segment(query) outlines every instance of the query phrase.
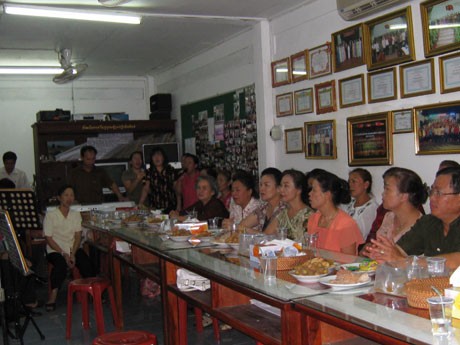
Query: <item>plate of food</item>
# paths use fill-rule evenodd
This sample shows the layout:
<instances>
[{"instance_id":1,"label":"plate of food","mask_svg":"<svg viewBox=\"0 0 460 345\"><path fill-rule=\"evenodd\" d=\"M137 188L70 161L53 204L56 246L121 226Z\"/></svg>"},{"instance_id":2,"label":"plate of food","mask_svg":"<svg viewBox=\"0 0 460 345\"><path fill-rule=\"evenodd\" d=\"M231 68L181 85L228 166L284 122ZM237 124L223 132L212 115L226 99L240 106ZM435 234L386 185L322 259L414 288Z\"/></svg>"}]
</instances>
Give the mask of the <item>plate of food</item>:
<instances>
[{"instance_id":1,"label":"plate of food","mask_svg":"<svg viewBox=\"0 0 460 345\"><path fill-rule=\"evenodd\" d=\"M189 235L187 236L169 236L169 240L170 239L175 242L187 242L190 238L191 236Z\"/></svg>"},{"instance_id":2,"label":"plate of food","mask_svg":"<svg viewBox=\"0 0 460 345\"><path fill-rule=\"evenodd\" d=\"M378 265L377 261L373 260L364 260L364 261L356 263L343 264L339 267L341 267L355 273L361 273L366 272L370 276L374 275Z\"/></svg>"},{"instance_id":3,"label":"plate of food","mask_svg":"<svg viewBox=\"0 0 460 345\"><path fill-rule=\"evenodd\" d=\"M214 239L214 238L213 234L208 231L205 231L194 235L193 237L200 240L202 242L209 242Z\"/></svg>"},{"instance_id":4,"label":"plate of food","mask_svg":"<svg viewBox=\"0 0 460 345\"><path fill-rule=\"evenodd\" d=\"M337 275L327 276L320 278L319 281L320 283L330 287L333 290L339 290L350 289L360 287L370 283L371 279L367 273L355 274L350 271L346 269L342 269L337 272Z\"/></svg>"},{"instance_id":5,"label":"plate of food","mask_svg":"<svg viewBox=\"0 0 460 345\"><path fill-rule=\"evenodd\" d=\"M319 281L320 279L321 278L327 276L328 273L321 274L317 275L304 275L296 274L294 269L288 273L292 276L298 281L302 283L315 283Z\"/></svg>"}]
</instances>

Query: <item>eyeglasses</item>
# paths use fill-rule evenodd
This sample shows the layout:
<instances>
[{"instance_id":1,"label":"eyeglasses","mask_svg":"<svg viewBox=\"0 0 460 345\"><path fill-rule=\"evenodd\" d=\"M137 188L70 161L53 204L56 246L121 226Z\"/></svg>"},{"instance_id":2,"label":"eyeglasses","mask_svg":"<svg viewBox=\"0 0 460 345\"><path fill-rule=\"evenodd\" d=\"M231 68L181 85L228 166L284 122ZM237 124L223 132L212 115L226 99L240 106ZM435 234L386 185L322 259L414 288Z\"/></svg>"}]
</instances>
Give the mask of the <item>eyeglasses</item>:
<instances>
[{"instance_id":1,"label":"eyeglasses","mask_svg":"<svg viewBox=\"0 0 460 345\"><path fill-rule=\"evenodd\" d=\"M460 192L456 192L446 193L439 190L438 189L430 188L428 192L428 193L430 197L434 196L438 197L450 195L456 195L460 194Z\"/></svg>"}]
</instances>

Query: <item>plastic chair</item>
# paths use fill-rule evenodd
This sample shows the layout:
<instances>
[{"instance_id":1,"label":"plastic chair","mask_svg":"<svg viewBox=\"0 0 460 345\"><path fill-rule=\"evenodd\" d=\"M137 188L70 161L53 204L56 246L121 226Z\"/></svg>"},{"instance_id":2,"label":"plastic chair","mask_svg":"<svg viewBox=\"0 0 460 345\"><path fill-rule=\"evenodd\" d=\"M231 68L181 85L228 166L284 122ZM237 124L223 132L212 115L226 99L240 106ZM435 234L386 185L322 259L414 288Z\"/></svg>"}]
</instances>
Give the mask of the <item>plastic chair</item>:
<instances>
[{"instance_id":1,"label":"plastic chair","mask_svg":"<svg viewBox=\"0 0 460 345\"><path fill-rule=\"evenodd\" d=\"M119 332L115 332L107 333L103 335L99 336L93 341L92 345L116 345L120 344L127 345L156 345L158 344L156 335L143 331L123 331Z\"/></svg>"}]
</instances>

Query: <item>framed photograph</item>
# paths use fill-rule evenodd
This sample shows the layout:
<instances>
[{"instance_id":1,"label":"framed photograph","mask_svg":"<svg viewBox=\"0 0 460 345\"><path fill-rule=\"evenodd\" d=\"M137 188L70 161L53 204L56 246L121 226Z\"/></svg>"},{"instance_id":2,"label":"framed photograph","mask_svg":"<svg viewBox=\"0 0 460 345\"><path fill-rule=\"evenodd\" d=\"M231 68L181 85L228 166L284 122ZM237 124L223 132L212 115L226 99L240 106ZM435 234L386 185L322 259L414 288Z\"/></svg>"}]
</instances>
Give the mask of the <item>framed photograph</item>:
<instances>
[{"instance_id":1,"label":"framed photograph","mask_svg":"<svg viewBox=\"0 0 460 345\"><path fill-rule=\"evenodd\" d=\"M336 129L335 120L325 120L327 121L304 122L305 134L305 158L310 159L336 159L337 155L336 150Z\"/></svg>"},{"instance_id":2,"label":"framed photograph","mask_svg":"<svg viewBox=\"0 0 460 345\"><path fill-rule=\"evenodd\" d=\"M368 97L368 102L371 103L393 100L397 98L397 92L396 71L395 67L389 69L381 70L374 72L369 72L367 75Z\"/></svg>"},{"instance_id":3,"label":"framed photograph","mask_svg":"<svg viewBox=\"0 0 460 345\"><path fill-rule=\"evenodd\" d=\"M412 109L403 109L401 110L396 110L391 112L392 116L393 134L407 133L412 132L414 131L413 118L413 113Z\"/></svg>"},{"instance_id":4,"label":"framed photograph","mask_svg":"<svg viewBox=\"0 0 460 345\"><path fill-rule=\"evenodd\" d=\"M460 125L458 120L460 116L460 102L455 102L441 103L416 107L414 108L415 136L416 155L441 154L456 154L460 153L460 137L459 133Z\"/></svg>"},{"instance_id":5,"label":"framed photograph","mask_svg":"<svg viewBox=\"0 0 460 345\"><path fill-rule=\"evenodd\" d=\"M295 109L295 113L296 115L300 114L311 113L314 111L313 92L313 88L305 88L307 89L298 90L294 92Z\"/></svg>"},{"instance_id":6,"label":"framed photograph","mask_svg":"<svg viewBox=\"0 0 460 345\"><path fill-rule=\"evenodd\" d=\"M304 147L303 128L299 127L299 128L286 129L285 132L285 144L286 152L287 154L294 153L302 153Z\"/></svg>"},{"instance_id":7,"label":"framed photograph","mask_svg":"<svg viewBox=\"0 0 460 345\"><path fill-rule=\"evenodd\" d=\"M293 114L293 96L292 92L288 93L282 94L276 96L276 111L277 117L287 116Z\"/></svg>"},{"instance_id":8,"label":"framed photograph","mask_svg":"<svg viewBox=\"0 0 460 345\"><path fill-rule=\"evenodd\" d=\"M400 74L400 92L401 98L413 97L428 94L435 93L434 66L434 62L432 58L427 60L421 61L399 66Z\"/></svg>"},{"instance_id":9,"label":"framed photograph","mask_svg":"<svg viewBox=\"0 0 460 345\"><path fill-rule=\"evenodd\" d=\"M338 72L365 64L363 45L363 25L361 22L360 24L353 26L332 34L331 38L332 46L333 60L334 72Z\"/></svg>"},{"instance_id":10,"label":"framed photograph","mask_svg":"<svg viewBox=\"0 0 460 345\"><path fill-rule=\"evenodd\" d=\"M290 58L291 68L291 79L293 83L303 80L308 79L308 49L293 55L292 54Z\"/></svg>"},{"instance_id":11,"label":"framed photograph","mask_svg":"<svg viewBox=\"0 0 460 345\"><path fill-rule=\"evenodd\" d=\"M377 113L377 114L352 117L347 118L348 146L348 160L350 166L383 165L391 165L393 160L392 141L392 136L390 135L391 123L391 119L388 112Z\"/></svg>"},{"instance_id":12,"label":"framed photograph","mask_svg":"<svg viewBox=\"0 0 460 345\"><path fill-rule=\"evenodd\" d=\"M367 63L368 70L372 70L380 68L394 65L409 61L413 61L415 57L411 11L411 6L404 9L374 19L369 21L364 24L365 47L365 56Z\"/></svg>"},{"instance_id":13,"label":"framed photograph","mask_svg":"<svg viewBox=\"0 0 460 345\"><path fill-rule=\"evenodd\" d=\"M332 73L331 54L331 46L329 42L327 43L309 50L309 75L310 79L316 78L321 76L330 74Z\"/></svg>"},{"instance_id":14,"label":"framed photograph","mask_svg":"<svg viewBox=\"0 0 460 345\"><path fill-rule=\"evenodd\" d=\"M420 5L424 43L425 56L428 57L455 50L460 48L460 35L458 35L458 28L460 25L460 16L458 16L458 2L454 0L431 0L421 3Z\"/></svg>"},{"instance_id":15,"label":"framed photograph","mask_svg":"<svg viewBox=\"0 0 460 345\"><path fill-rule=\"evenodd\" d=\"M365 75L361 74L360 75L354 76L348 78L342 79L338 81L339 85L339 100L340 108L344 108L364 104L365 101L364 76Z\"/></svg>"},{"instance_id":16,"label":"framed photograph","mask_svg":"<svg viewBox=\"0 0 460 345\"><path fill-rule=\"evenodd\" d=\"M285 58L271 63L272 81L272 87L274 88L282 85L286 85L291 83L291 71L290 60L289 58Z\"/></svg>"},{"instance_id":17,"label":"framed photograph","mask_svg":"<svg viewBox=\"0 0 460 345\"><path fill-rule=\"evenodd\" d=\"M441 93L447 93L456 91L460 91L460 53L457 53L446 56L439 57L439 72L441 80L440 84L441 86Z\"/></svg>"},{"instance_id":18,"label":"framed photograph","mask_svg":"<svg viewBox=\"0 0 460 345\"><path fill-rule=\"evenodd\" d=\"M337 109L336 104L336 100L335 79L330 81L318 84L315 84L316 113L319 114L336 111Z\"/></svg>"}]
</instances>

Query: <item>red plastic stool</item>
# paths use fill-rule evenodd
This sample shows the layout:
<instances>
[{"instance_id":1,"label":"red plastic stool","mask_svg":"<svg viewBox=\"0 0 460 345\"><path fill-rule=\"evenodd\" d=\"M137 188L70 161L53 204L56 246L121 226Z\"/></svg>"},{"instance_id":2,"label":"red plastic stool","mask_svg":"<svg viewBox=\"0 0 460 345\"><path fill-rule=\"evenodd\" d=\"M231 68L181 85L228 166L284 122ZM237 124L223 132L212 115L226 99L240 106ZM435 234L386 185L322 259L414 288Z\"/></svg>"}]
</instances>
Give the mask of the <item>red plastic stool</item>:
<instances>
[{"instance_id":1,"label":"red plastic stool","mask_svg":"<svg viewBox=\"0 0 460 345\"><path fill-rule=\"evenodd\" d=\"M124 332L116 332L108 333L98 337L93 341L92 345L147 345L157 345L157 339L156 335L143 331L126 331Z\"/></svg>"},{"instance_id":2,"label":"red plastic stool","mask_svg":"<svg viewBox=\"0 0 460 345\"><path fill-rule=\"evenodd\" d=\"M114 323L117 329L121 329L119 318L116 308L113 290L110 280L103 278L94 277L74 280L70 282L68 286L67 303L66 332L66 338L70 340L71 334L72 315L73 297L73 293L75 292L79 293L81 297L83 328L88 330L89 326L89 322L88 297L85 293L92 295L98 336L105 333L102 305L102 298L101 298L103 291L107 289L108 291Z\"/></svg>"}]
</instances>

